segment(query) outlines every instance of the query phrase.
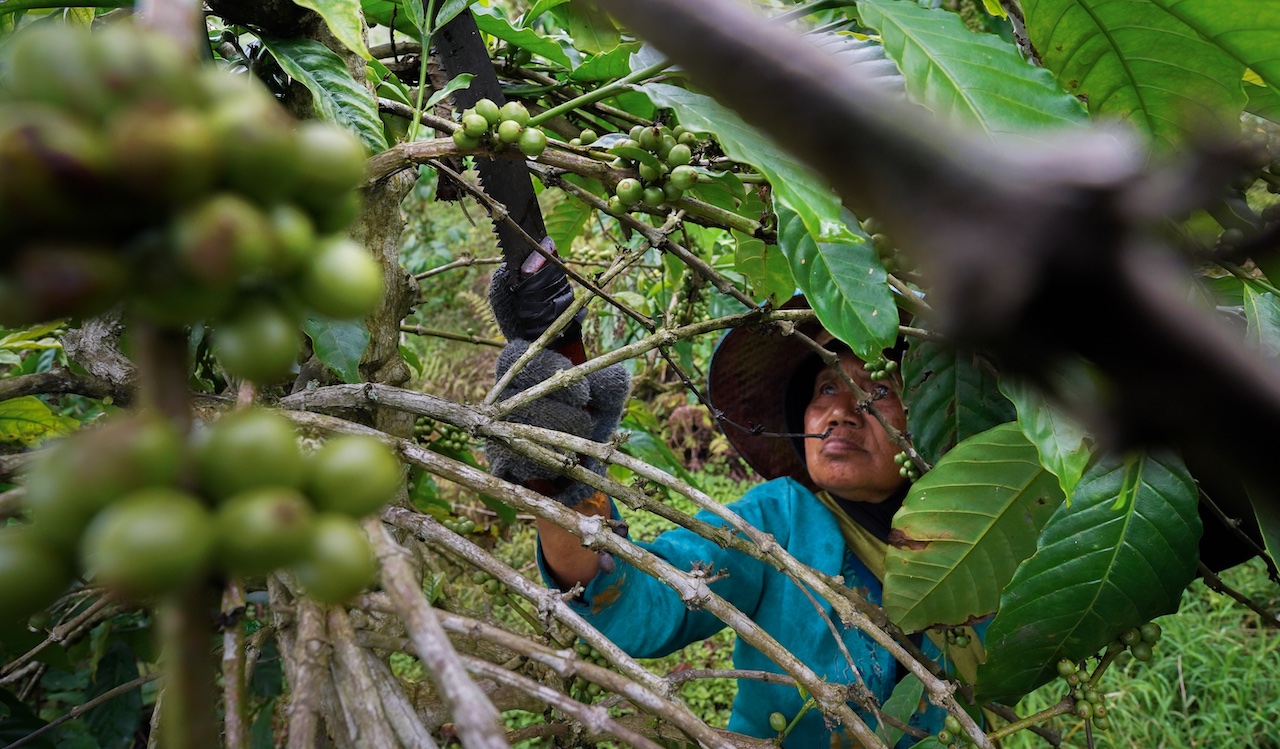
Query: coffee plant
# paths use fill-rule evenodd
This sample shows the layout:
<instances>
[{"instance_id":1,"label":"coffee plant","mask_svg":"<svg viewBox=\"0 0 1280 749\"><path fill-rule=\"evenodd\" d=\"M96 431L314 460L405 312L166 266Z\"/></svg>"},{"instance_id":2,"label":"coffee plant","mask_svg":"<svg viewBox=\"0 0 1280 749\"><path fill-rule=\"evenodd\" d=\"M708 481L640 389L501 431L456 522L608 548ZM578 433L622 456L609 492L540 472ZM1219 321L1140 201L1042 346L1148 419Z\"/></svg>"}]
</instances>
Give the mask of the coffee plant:
<instances>
[{"instance_id":1,"label":"coffee plant","mask_svg":"<svg viewBox=\"0 0 1280 749\"><path fill-rule=\"evenodd\" d=\"M0 4L0 729L6 746L341 747L564 745L759 747L779 745L811 710L857 746L980 746L1030 732L1054 745L1104 746L1120 724L1116 665L1165 659L1157 617L1175 612L1189 583L1257 556L1275 583L1280 503L1266 460L1280 416L1275 359L1280 347L1278 130L1280 10L1255 0L1156 0L1095 6L1075 0L763 2L764 21L725 1L419 3L414 0L92 2L93 8L14 0ZM723 331L746 325L787 331L814 319L850 346L872 376L865 408L894 390L909 411L893 460L911 488L893 523L881 605L802 563L722 506L741 489L723 435L688 446L690 413L737 431L706 398L705 367ZM588 355L557 384L581 388L587 374L624 360L636 385L617 439L606 445L505 420L534 397L472 382L502 344L490 319L473 319L496 263L534 248L566 266L577 296L552 331L581 326ZM697 604L778 665L769 673L632 659L540 581L532 522L552 524L678 589L707 591ZM724 570L674 570L631 540L677 524L771 565L811 593L830 628L859 628L911 672L883 704L802 664L704 582ZM627 519L611 528L487 472L479 446L494 441L612 496ZM725 709L724 678L771 680L798 689L800 708L769 711L769 737L732 735L706 719ZM928 735L906 723L924 700L948 712L942 731ZM434 217L461 212L486 235L448 234ZM1045 710L1017 709L1035 689L1058 690ZM695 476L679 455L692 448L709 457ZM585 469L576 454L609 464L604 476ZM1236 594L1272 626L1276 612ZM921 636L936 644L942 664L924 656ZM813 309L783 308L798 290Z\"/></svg>"}]
</instances>

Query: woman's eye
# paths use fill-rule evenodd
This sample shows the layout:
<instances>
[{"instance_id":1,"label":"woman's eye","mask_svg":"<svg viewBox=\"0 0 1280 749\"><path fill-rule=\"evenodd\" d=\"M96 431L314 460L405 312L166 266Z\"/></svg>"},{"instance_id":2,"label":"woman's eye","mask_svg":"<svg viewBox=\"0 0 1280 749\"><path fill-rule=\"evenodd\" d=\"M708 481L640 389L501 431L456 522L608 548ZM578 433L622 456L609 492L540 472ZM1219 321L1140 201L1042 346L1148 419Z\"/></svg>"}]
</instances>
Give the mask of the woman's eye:
<instances>
[{"instance_id":1,"label":"woman's eye","mask_svg":"<svg viewBox=\"0 0 1280 749\"><path fill-rule=\"evenodd\" d=\"M838 388L835 383L828 382L820 385L819 390L820 394L825 395L833 395L838 392Z\"/></svg>"}]
</instances>

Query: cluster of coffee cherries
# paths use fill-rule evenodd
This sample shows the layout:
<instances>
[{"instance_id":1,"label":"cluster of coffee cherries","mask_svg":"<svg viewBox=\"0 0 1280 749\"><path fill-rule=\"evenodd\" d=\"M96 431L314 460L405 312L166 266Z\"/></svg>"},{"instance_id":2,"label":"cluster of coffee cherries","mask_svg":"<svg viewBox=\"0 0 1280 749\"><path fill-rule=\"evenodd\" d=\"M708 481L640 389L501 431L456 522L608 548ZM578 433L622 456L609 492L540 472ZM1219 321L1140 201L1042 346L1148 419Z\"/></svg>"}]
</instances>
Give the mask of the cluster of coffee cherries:
<instances>
[{"instance_id":1,"label":"cluster of coffee cherries","mask_svg":"<svg viewBox=\"0 0 1280 749\"><path fill-rule=\"evenodd\" d=\"M869 377L872 381L883 381L891 377L899 368L898 362L881 357L869 361L864 364L864 368Z\"/></svg>"},{"instance_id":2,"label":"cluster of coffee cherries","mask_svg":"<svg viewBox=\"0 0 1280 749\"><path fill-rule=\"evenodd\" d=\"M967 746L973 744L972 740L964 730L958 719L954 716L948 714L944 720L944 727L936 735L936 739L939 744L943 746Z\"/></svg>"},{"instance_id":3,"label":"cluster of coffee cherries","mask_svg":"<svg viewBox=\"0 0 1280 749\"><path fill-rule=\"evenodd\" d=\"M917 481L920 477L920 473L907 451L903 451L895 454L894 459L895 464L899 465L899 474L911 482Z\"/></svg>"},{"instance_id":4,"label":"cluster of coffee cherries","mask_svg":"<svg viewBox=\"0 0 1280 749\"><path fill-rule=\"evenodd\" d=\"M257 577L288 567L313 599L330 603L345 601L361 591L372 579L377 565L368 540L356 519L375 512L393 498L401 483L401 466L392 452L371 436L334 436L312 452L304 451L291 421L267 409L250 408L225 415L184 439L170 421L150 411L114 418L62 440L35 459L26 474L26 500L32 523L0 529L0 610L31 613L47 605L63 591L77 569L86 579L138 600L158 596L219 576Z\"/></svg>"},{"instance_id":5,"label":"cluster of coffee cherries","mask_svg":"<svg viewBox=\"0 0 1280 749\"><path fill-rule=\"evenodd\" d=\"M886 272L891 273L910 273L916 269L915 264L905 255L899 252L891 238L885 233L880 221L873 217L861 222L862 229L868 234L873 245Z\"/></svg>"},{"instance_id":6,"label":"cluster of coffee cherries","mask_svg":"<svg viewBox=\"0 0 1280 749\"><path fill-rule=\"evenodd\" d=\"M171 328L211 320L213 348L232 375L254 380L271 379L290 371L302 340L298 324L306 308L336 319L367 315L382 296L382 271L370 255L340 233L359 212L365 150L345 129L318 121L296 122L256 80L190 61L168 38L120 22L100 31L54 24L19 32L0 55L0 263L0 325L15 327L63 317L88 317L125 300L132 315Z\"/></svg>"},{"instance_id":7,"label":"cluster of coffee cherries","mask_svg":"<svg viewBox=\"0 0 1280 749\"><path fill-rule=\"evenodd\" d=\"M519 102L508 102L500 107L490 99L484 97L462 113L458 129L453 132L452 138L458 149L471 150L479 148L486 141L497 151L513 144L526 156L536 159L547 147L547 137L540 128L528 126L530 115L525 106Z\"/></svg>"},{"instance_id":8,"label":"cluster of coffee cherries","mask_svg":"<svg viewBox=\"0 0 1280 749\"><path fill-rule=\"evenodd\" d=\"M415 439L435 451L450 455L456 455L470 451L473 446L473 442L470 434L460 427L440 421L433 420L429 417L423 416L417 419L414 426Z\"/></svg>"},{"instance_id":9,"label":"cluster of coffee cherries","mask_svg":"<svg viewBox=\"0 0 1280 749\"><path fill-rule=\"evenodd\" d=\"M1057 665L1057 671L1070 688L1070 695L1074 704L1073 714L1080 719L1091 721L1095 727L1106 731L1110 726L1104 694L1095 688L1088 673L1082 673L1076 663L1068 659L1061 659Z\"/></svg>"},{"instance_id":10,"label":"cluster of coffee cherries","mask_svg":"<svg viewBox=\"0 0 1280 749\"><path fill-rule=\"evenodd\" d=\"M636 169L640 178L628 177L618 181L613 195L607 200L607 211L614 215L621 215L640 205L656 209L665 203L674 202L698 183L698 172L690 163L699 140L695 134L678 125L674 129L663 125L646 126L638 125L631 129L629 136L607 149L616 157L612 165L618 169Z\"/></svg>"},{"instance_id":11,"label":"cluster of coffee cherries","mask_svg":"<svg viewBox=\"0 0 1280 749\"><path fill-rule=\"evenodd\" d=\"M589 702L599 698L603 693L603 689L600 685L590 682L581 676L575 676L570 685L569 695L580 702ZM598 649L583 641L575 643L575 652L585 661L606 668L612 668L612 664L608 661Z\"/></svg>"},{"instance_id":12,"label":"cluster of coffee cherries","mask_svg":"<svg viewBox=\"0 0 1280 749\"><path fill-rule=\"evenodd\" d=\"M959 648L967 647L973 640L964 628L948 628L945 633L945 640L948 645Z\"/></svg>"}]
</instances>

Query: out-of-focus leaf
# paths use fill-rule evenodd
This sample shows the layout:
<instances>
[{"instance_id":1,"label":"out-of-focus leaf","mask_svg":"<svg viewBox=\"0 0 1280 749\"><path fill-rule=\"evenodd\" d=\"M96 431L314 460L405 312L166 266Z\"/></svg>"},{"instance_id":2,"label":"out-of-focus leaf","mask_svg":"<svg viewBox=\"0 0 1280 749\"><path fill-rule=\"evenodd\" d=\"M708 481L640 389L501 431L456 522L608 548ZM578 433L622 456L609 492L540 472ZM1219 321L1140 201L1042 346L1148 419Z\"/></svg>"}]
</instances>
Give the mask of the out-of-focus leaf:
<instances>
[{"instance_id":1,"label":"out-of-focus leaf","mask_svg":"<svg viewBox=\"0 0 1280 749\"><path fill-rule=\"evenodd\" d=\"M793 277L826 329L850 346L853 352L864 361L878 358L884 349L892 346L897 337L899 320L885 272L870 241L855 228L857 221L850 221L844 236L816 242L798 214L784 208L778 208L779 225L778 242L789 262Z\"/></svg>"},{"instance_id":2,"label":"out-of-focus leaf","mask_svg":"<svg viewBox=\"0 0 1280 749\"><path fill-rule=\"evenodd\" d=\"M1062 657L1076 662L1094 654L1123 631L1176 610L1181 594L1195 576L1202 525L1197 509L1198 495L1195 482L1175 457L1147 455L1131 461L1104 460L1087 470L1070 502L1059 507L1044 528L1035 554L1021 564L1001 598L1000 609L986 633L987 662L979 668L978 689L980 699L1012 701L1057 677L1056 664ZM1132 498L1117 509L1117 499L1132 487Z\"/></svg>"},{"instance_id":3,"label":"out-of-focus leaf","mask_svg":"<svg viewBox=\"0 0 1280 749\"><path fill-rule=\"evenodd\" d=\"M364 41L363 23L360 0L292 0L296 5L314 11L323 18L333 36L350 50L367 60L372 59Z\"/></svg>"},{"instance_id":4,"label":"out-of-focus leaf","mask_svg":"<svg viewBox=\"0 0 1280 749\"><path fill-rule=\"evenodd\" d=\"M348 384L361 381L358 366L370 339L370 334L361 321L340 321L317 317L310 317L304 322L303 330L311 338L316 355Z\"/></svg>"},{"instance_id":5,"label":"out-of-focus leaf","mask_svg":"<svg viewBox=\"0 0 1280 749\"><path fill-rule=\"evenodd\" d=\"M56 414L43 402L34 396L24 396L0 401L0 443L8 443L26 446L33 446L48 438L68 434L78 428L78 422L74 419Z\"/></svg>"},{"instance_id":6,"label":"out-of-focus leaf","mask_svg":"<svg viewBox=\"0 0 1280 749\"><path fill-rule=\"evenodd\" d=\"M936 625L960 625L995 612L1003 588L1013 576L1018 564L1034 553L1041 528L1064 499L1053 475L1040 466L1035 449L1016 424L1005 424L969 438L957 445L912 487L894 519L886 561L883 604L891 620L907 631L919 631Z\"/></svg>"},{"instance_id":7,"label":"out-of-focus leaf","mask_svg":"<svg viewBox=\"0 0 1280 749\"><path fill-rule=\"evenodd\" d=\"M387 148L382 123L378 116L377 104L371 91L360 82L353 80L342 58L318 42L308 39L264 39L264 45L288 75L305 86L311 94L315 113L322 119L342 126L354 132L374 154Z\"/></svg>"},{"instance_id":8,"label":"out-of-focus leaf","mask_svg":"<svg viewBox=\"0 0 1280 749\"><path fill-rule=\"evenodd\" d=\"M908 408L908 426L914 438L915 447L931 464L959 441L1016 418L1015 408L999 391L995 375L974 356L930 341L913 341L903 361L905 386L904 401Z\"/></svg>"},{"instance_id":9,"label":"out-of-focus leaf","mask_svg":"<svg viewBox=\"0 0 1280 749\"><path fill-rule=\"evenodd\" d=\"M1141 0L1102 2L1095 0L1028 0L1023 5L1027 31L1045 66L1068 92L1086 99L1090 113L1098 118L1124 120L1168 145L1175 145L1210 123L1222 126L1235 125L1246 100L1240 85L1245 66L1156 2ZM1238 22L1252 24L1258 4L1250 4ZM1216 1L1212 13L1219 13Z\"/></svg>"},{"instance_id":10,"label":"out-of-focus leaf","mask_svg":"<svg viewBox=\"0 0 1280 749\"><path fill-rule=\"evenodd\" d=\"M939 9L931 10L901 0L859 0L858 6L862 23L879 31L887 54L898 63L906 80L907 89L913 99L948 120L978 127L993 136L1036 137L1027 131L1083 122L1085 112L1076 98L1064 93L1048 71L1028 64L1013 45L992 34L978 34L968 31L957 14Z\"/></svg>"}]
</instances>

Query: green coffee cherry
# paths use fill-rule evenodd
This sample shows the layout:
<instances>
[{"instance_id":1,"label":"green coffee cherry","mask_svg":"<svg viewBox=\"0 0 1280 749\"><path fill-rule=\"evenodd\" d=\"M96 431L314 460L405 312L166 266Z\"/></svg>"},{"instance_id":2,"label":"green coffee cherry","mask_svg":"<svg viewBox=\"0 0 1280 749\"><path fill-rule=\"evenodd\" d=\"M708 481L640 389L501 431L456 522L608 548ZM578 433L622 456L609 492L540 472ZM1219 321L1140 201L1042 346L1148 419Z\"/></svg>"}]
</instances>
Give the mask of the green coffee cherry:
<instances>
[{"instance_id":1,"label":"green coffee cherry","mask_svg":"<svg viewBox=\"0 0 1280 749\"><path fill-rule=\"evenodd\" d=\"M517 144L520 151L527 156L533 158L540 156L547 146L547 138L543 131L535 127L525 128L518 138Z\"/></svg>"},{"instance_id":2,"label":"green coffee cherry","mask_svg":"<svg viewBox=\"0 0 1280 749\"><path fill-rule=\"evenodd\" d=\"M524 125L514 119L504 119L498 126L497 134L500 142L508 144L517 142L520 138L524 130Z\"/></svg>"},{"instance_id":3,"label":"green coffee cherry","mask_svg":"<svg viewBox=\"0 0 1280 749\"><path fill-rule=\"evenodd\" d=\"M502 119L498 105L488 98L483 98L476 102L474 109L475 113L483 117L489 126L496 125Z\"/></svg>"},{"instance_id":4,"label":"green coffee cherry","mask_svg":"<svg viewBox=\"0 0 1280 749\"><path fill-rule=\"evenodd\" d=\"M523 127L529 121L530 117L529 113L524 105L519 102L513 101L507 103L500 108L500 119L506 121L514 121Z\"/></svg>"},{"instance_id":5,"label":"green coffee cherry","mask_svg":"<svg viewBox=\"0 0 1280 749\"><path fill-rule=\"evenodd\" d=\"M771 728L776 731L781 732L785 730L789 722L783 713L774 711L769 715L769 723Z\"/></svg>"}]
</instances>

